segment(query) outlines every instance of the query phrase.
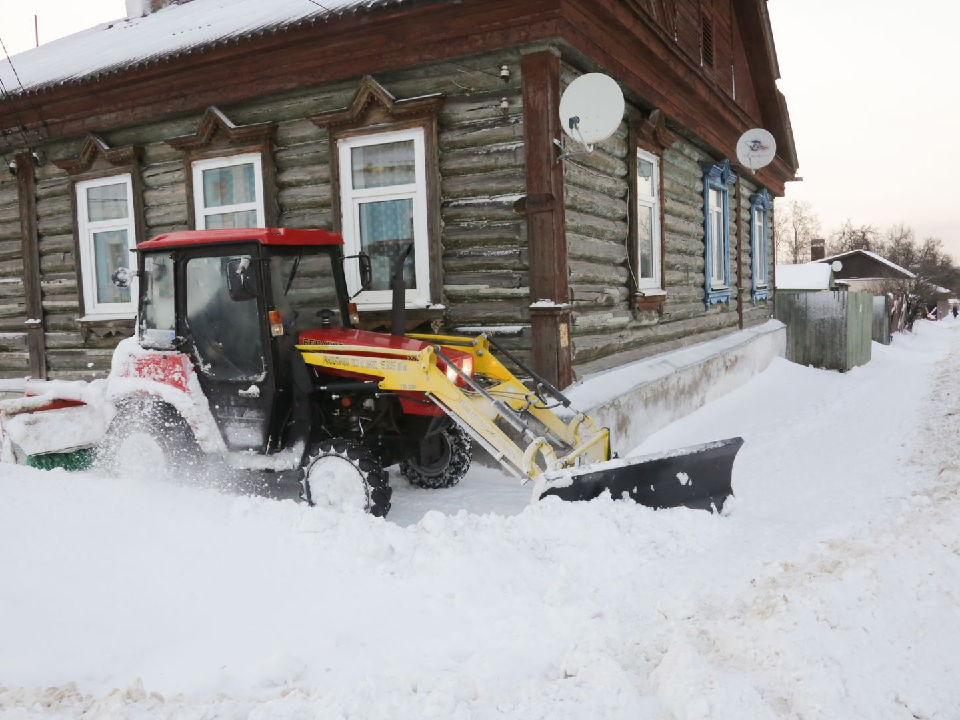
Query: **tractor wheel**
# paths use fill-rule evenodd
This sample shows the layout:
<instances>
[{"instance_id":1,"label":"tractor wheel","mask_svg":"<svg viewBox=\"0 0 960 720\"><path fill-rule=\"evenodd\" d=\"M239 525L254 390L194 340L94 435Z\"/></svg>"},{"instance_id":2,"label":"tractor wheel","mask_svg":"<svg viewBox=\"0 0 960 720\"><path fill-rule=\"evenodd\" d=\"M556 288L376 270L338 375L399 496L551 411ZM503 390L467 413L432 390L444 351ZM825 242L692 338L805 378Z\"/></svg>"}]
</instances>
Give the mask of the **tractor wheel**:
<instances>
[{"instance_id":1,"label":"tractor wheel","mask_svg":"<svg viewBox=\"0 0 960 720\"><path fill-rule=\"evenodd\" d=\"M434 489L451 487L459 483L470 467L472 460L472 444L470 436L459 425L451 424L438 433L421 441L419 450L417 454L400 463L400 470L410 483L423 488Z\"/></svg>"},{"instance_id":2,"label":"tractor wheel","mask_svg":"<svg viewBox=\"0 0 960 720\"><path fill-rule=\"evenodd\" d=\"M174 408L163 402L145 401L124 404L119 408L96 452L95 462L113 475L135 474L169 481L199 475L204 466L204 456L189 425Z\"/></svg>"},{"instance_id":3,"label":"tractor wheel","mask_svg":"<svg viewBox=\"0 0 960 720\"><path fill-rule=\"evenodd\" d=\"M353 440L336 439L322 442L310 453L304 467L302 477L302 498L313 506L360 509L378 517L386 516L391 506L392 490L388 483L388 476L379 460L367 447Z\"/></svg>"}]
</instances>

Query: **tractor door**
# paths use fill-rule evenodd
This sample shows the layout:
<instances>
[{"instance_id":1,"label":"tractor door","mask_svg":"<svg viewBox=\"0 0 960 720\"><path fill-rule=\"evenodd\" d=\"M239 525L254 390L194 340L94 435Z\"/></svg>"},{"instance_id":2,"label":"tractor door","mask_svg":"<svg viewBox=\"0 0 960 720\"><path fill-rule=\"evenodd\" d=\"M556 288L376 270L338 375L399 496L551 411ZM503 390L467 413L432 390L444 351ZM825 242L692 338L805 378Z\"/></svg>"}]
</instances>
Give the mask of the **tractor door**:
<instances>
[{"instance_id":1,"label":"tractor door","mask_svg":"<svg viewBox=\"0 0 960 720\"><path fill-rule=\"evenodd\" d=\"M264 453L268 442L270 411L275 393L268 333L259 246L252 244L219 249L185 253L181 263L183 299L182 334L194 359L201 385L210 403L211 411L229 448L235 450L251 449Z\"/></svg>"}]
</instances>

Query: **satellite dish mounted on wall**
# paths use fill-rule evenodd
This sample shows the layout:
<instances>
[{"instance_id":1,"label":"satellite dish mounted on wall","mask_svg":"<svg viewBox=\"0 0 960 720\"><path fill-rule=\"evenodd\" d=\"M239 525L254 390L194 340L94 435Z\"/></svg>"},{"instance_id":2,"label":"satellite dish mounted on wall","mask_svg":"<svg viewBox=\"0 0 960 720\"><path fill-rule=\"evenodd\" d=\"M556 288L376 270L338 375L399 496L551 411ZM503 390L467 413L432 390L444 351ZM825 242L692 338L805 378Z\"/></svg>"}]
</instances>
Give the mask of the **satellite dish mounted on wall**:
<instances>
[{"instance_id":1,"label":"satellite dish mounted on wall","mask_svg":"<svg viewBox=\"0 0 960 720\"><path fill-rule=\"evenodd\" d=\"M776 154L776 141L772 134L763 128L754 128L744 133L740 138L737 145L737 157L741 165L755 171L769 165L773 160Z\"/></svg>"},{"instance_id":2,"label":"satellite dish mounted on wall","mask_svg":"<svg viewBox=\"0 0 960 720\"><path fill-rule=\"evenodd\" d=\"M831 267L834 272L840 272L843 268L843 263L838 260L836 260L831 263Z\"/></svg>"},{"instance_id":3,"label":"satellite dish mounted on wall","mask_svg":"<svg viewBox=\"0 0 960 720\"><path fill-rule=\"evenodd\" d=\"M599 73L589 73L579 77L570 83L561 98L559 107L561 126L567 135L584 146L585 150L576 152L563 152L557 160L577 154L593 152L595 145L610 137L618 128L623 119L625 108L625 104L622 92L618 84L609 76ZM555 144L562 148L560 140L554 140Z\"/></svg>"}]
</instances>

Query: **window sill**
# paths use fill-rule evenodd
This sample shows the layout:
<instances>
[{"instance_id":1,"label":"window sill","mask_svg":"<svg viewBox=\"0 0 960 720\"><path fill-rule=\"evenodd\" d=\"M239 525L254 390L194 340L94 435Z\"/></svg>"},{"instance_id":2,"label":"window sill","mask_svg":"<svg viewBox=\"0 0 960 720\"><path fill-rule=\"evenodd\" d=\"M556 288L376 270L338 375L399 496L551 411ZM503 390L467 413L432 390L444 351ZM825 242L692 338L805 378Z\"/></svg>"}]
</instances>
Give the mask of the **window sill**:
<instances>
[{"instance_id":1,"label":"window sill","mask_svg":"<svg viewBox=\"0 0 960 720\"><path fill-rule=\"evenodd\" d=\"M667 293L663 290L659 289L650 288L636 291L633 298L633 304L635 309L642 312L655 312L662 313Z\"/></svg>"},{"instance_id":2,"label":"window sill","mask_svg":"<svg viewBox=\"0 0 960 720\"><path fill-rule=\"evenodd\" d=\"M729 303L731 296L731 289L728 287L715 287L706 292L705 304L708 308L712 305L722 303Z\"/></svg>"},{"instance_id":3,"label":"window sill","mask_svg":"<svg viewBox=\"0 0 960 720\"><path fill-rule=\"evenodd\" d=\"M87 315L77 319L77 322L84 324L98 324L118 322L131 322L135 321L136 315L134 312L129 314L101 314Z\"/></svg>"},{"instance_id":4,"label":"window sill","mask_svg":"<svg viewBox=\"0 0 960 720\"><path fill-rule=\"evenodd\" d=\"M436 332L441 327L446 310L445 306L437 305L429 308L415 307L407 307L405 311L404 332L411 332L420 328L420 326L429 324L431 331ZM388 308L368 308L359 307L360 322L359 327L363 330L385 330L389 332L392 327L392 310Z\"/></svg>"}]
</instances>

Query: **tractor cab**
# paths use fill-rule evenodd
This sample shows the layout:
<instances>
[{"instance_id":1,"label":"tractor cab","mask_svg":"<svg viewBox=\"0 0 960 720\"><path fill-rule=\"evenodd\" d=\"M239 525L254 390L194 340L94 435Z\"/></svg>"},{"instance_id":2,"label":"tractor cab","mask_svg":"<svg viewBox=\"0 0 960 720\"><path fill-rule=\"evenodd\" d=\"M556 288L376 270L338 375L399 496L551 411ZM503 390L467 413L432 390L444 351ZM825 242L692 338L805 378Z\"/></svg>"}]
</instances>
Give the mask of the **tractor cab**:
<instances>
[{"instance_id":1,"label":"tractor cab","mask_svg":"<svg viewBox=\"0 0 960 720\"><path fill-rule=\"evenodd\" d=\"M175 233L159 236L138 246L139 310L138 338L143 349L180 352L190 357L213 416L229 449L271 452L279 448L293 405L294 361L299 333L318 326L351 328L341 237L323 230L243 229ZM359 257L362 276L369 266L364 255Z\"/></svg>"}]
</instances>

